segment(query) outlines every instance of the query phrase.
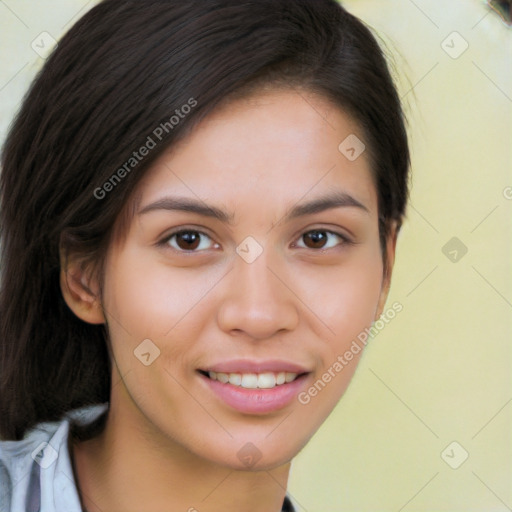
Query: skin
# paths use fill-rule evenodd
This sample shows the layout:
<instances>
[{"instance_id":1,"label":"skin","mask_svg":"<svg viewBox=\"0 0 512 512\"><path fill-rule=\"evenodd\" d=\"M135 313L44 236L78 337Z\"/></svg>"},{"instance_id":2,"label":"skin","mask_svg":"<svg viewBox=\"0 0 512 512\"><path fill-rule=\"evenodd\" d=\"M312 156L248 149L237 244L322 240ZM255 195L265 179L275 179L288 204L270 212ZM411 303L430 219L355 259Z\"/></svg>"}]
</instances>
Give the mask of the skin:
<instances>
[{"instance_id":1,"label":"skin","mask_svg":"<svg viewBox=\"0 0 512 512\"><path fill-rule=\"evenodd\" d=\"M245 415L230 407L213 394L196 370L228 359L281 359L302 365L310 371L300 390L307 390L349 348L353 340L382 313L390 282L384 279L378 228L377 195L365 153L351 162L337 148L350 133L365 139L356 123L328 100L310 93L274 89L224 106L202 121L184 142L162 155L141 181L135 196L137 211L166 196L179 196L199 200L234 215L232 224L190 212L160 209L133 216L124 238L111 243L105 265L103 296L99 299L99 283L73 262L63 271L61 280L64 297L75 314L89 323L108 323L113 357L111 402L106 428L99 437L72 446L75 471L87 512L108 511L134 512L171 510L280 512L292 459L309 440L341 398L357 366L362 350L305 406L295 399L277 412ZM342 206L284 221L284 217L291 208L336 191L347 193L366 207ZM248 236L255 238L264 251L253 263L246 263L234 250ZM193 254L181 238L166 239L176 227L205 232ZM133 353L143 339L151 339L161 354L147 367ZM262 453L258 462L248 469L236 454L249 441ZM314 229L324 230L326 249L317 248L305 234ZM396 236L393 230L386 246L390 274L394 259ZM330 232L346 235L351 244Z\"/></svg>"}]
</instances>

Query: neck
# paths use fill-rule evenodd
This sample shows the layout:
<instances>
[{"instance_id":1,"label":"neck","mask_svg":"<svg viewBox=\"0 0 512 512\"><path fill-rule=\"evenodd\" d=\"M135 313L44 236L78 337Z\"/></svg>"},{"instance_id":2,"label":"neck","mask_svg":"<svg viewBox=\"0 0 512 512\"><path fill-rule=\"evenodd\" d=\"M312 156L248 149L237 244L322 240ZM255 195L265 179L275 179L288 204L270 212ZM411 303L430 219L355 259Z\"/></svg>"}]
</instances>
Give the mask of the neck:
<instances>
[{"instance_id":1,"label":"neck","mask_svg":"<svg viewBox=\"0 0 512 512\"><path fill-rule=\"evenodd\" d=\"M201 458L168 439L157 449L155 443L138 430L128 426L133 424L111 405L104 430L95 438L80 442L73 442L71 449L76 481L81 495L82 507L88 512L139 512L143 510L149 512L172 510L187 512L240 512L280 512L285 495L290 462L271 470L253 471L232 469Z\"/></svg>"}]
</instances>

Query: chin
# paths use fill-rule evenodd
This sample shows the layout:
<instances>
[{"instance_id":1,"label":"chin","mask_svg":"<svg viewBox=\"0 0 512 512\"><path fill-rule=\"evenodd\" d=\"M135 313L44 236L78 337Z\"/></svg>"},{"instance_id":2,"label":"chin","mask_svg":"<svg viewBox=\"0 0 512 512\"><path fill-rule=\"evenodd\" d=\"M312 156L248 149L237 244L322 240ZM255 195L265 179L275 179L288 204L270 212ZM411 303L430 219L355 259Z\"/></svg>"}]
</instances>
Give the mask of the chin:
<instances>
[{"instance_id":1,"label":"chin","mask_svg":"<svg viewBox=\"0 0 512 512\"><path fill-rule=\"evenodd\" d=\"M250 442L251 436L238 436L221 443L214 440L200 447L195 445L193 450L197 456L207 460L214 464L238 471L265 471L272 470L289 463L308 441L301 443L297 441L291 444L289 439L286 441L278 436L272 443L264 437L268 435L268 431L257 439L253 436Z\"/></svg>"}]
</instances>

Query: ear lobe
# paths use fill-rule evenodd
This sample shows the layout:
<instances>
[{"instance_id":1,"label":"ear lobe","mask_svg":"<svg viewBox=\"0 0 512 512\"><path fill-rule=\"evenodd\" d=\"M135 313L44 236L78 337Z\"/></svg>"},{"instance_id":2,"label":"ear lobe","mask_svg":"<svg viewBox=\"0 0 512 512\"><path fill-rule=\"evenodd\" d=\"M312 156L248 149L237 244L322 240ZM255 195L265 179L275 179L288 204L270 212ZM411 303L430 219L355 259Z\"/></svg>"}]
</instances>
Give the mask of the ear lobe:
<instances>
[{"instance_id":1,"label":"ear lobe","mask_svg":"<svg viewBox=\"0 0 512 512\"><path fill-rule=\"evenodd\" d=\"M99 287L96 282L89 278L82 267L72 263L65 267L61 264L60 283L61 289L64 299L68 306L74 313L77 317L88 323L95 324L102 324L106 322L101 305L99 291Z\"/></svg>"}]
</instances>

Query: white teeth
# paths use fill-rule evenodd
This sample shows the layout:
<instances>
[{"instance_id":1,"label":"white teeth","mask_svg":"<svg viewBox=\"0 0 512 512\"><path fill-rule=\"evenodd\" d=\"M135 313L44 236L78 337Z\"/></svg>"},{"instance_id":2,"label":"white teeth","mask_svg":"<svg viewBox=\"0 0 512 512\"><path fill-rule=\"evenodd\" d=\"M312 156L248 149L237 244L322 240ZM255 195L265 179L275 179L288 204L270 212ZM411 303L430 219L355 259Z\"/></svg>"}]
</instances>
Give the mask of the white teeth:
<instances>
[{"instance_id":1,"label":"white teeth","mask_svg":"<svg viewBox=\"0 0 512 512\"><path fill-rule=\"evenodd\" d=\"M256 389L258 386L258 375L254 374L242 374L241 382L241 386L245 388L252 389Z\"/></svg>"},{"instance_id":2,"label":"white teeth","mask_svg":"<svg viewBox=\"0 0 512 512\"><path fill-rule=\"evenodd\" d=\"M285 377L286 377L286 373L284 372L279 372L276 377L276 384L279 385L284 384L286 380Z\"/></svg>"},{"instance_id":3,"label":"white teeth","mask_svg":"<svg viewBox=\"0 0 512 512\"><path fill-rule=\"evenodd\" d=\"M217 380L222 383L227 383L248 389L270 389L276 386L291 382L297 378L298 374L290 372L277 372L279 373L267 372L258 374L254 373L248 373L244 374L236 373L226 373L210 371L208 373L211 380Z\"/></svg>"},{"instance_id":4,"label":"white teeth","mask_svg":"<svg viewBox=\"0 0 512 512\"><path fill-rule=\"evenodd\" d=\"M231 373L229 375L229 383L238 386L240 386L242 381L242 377L241 374Z\"/></svg>"},{"instance_id":5,"label":"white teeth","mask_svg":"<svg viewBox=\"0 0 512 512\"><path fill-rule=\"evenodd\" d=\"M276 376L272 373L263 373L258 375L257 384L259 388L265 389L272 388L276 386Z\"/></svg>"},{"instance_id":6,"label":"white teeth","mask_svg":"<svg viewBox=\"0 0 512 512\"><path fill-rule=\"evenodd\" d=\"M294 381L297 376L297 374L295 373L286 372L285 378L285 382L288 383Z\"/></svg>"},{"instance_id":7,"label":"white teeth","mask_svg":"<svg viewBox=\"0 0 512 512\"><path fill-rule=\"evenodd\" d=\"M228 383L229 381L229 375L224 373L217 373L216 377L218 381L222 382L223 383Z\"/></svg>"}]
</instances>

